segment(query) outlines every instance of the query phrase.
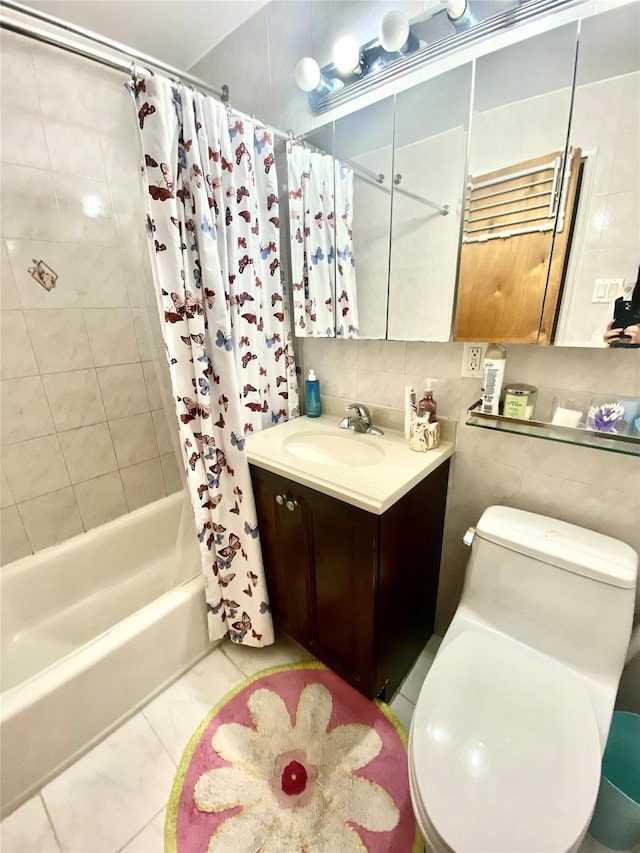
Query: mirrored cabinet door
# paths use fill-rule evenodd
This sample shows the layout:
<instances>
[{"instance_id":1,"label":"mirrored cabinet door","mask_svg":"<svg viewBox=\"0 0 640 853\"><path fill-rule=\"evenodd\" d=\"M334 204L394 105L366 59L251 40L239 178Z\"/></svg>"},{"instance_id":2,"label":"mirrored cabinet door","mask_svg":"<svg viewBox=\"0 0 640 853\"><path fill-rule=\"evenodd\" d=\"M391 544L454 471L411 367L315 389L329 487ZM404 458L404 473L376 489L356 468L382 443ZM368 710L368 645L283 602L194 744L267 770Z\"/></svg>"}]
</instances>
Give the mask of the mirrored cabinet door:
<instances>
[{"instance_id":1,"label":"mirrored cabinet door","mask_svg":"<svg viewBox=\"0 0 640 853\"><path fill-rule=\"evenodd\" d=\"M341 179L352 180L352 196L336 194L336 229L346 222L348 228L342 231L342 237L336 236L336 335L342 337L351 337L346 310L352 306L343 303L345 290L341 283L349 267L355 272L353 292L357 301L357 313L351 315L357 318L357 338L385 339L386 335L390 239L394 104L391 97L335 121L334 138L334 152L337 163L336 190Z\"/></svg>"},{"instance_id":2,"label":"mirrored cabinet door","mask_svg":"<svg viewBox=\"0 0 640 853\"><path fill-rule=\"evenodd\" d=\"M555 318L576 195L578 170L572 167L566 152L577 41L577 25L572 23L478 58L476 68L469 159L455 321L454 340L493 340L509 343L548 343L548 334L540 334L545 298L550 317ZM550 263L553 243L564 244Z\"/></svg>"},{"instance_id":3,"label":"mirrored cabinet door","mask_svg":"<svg viewBox=\"0 0 640 853\"><path fill-rule=\"evenodd\" d=\"M306 134L294 142L288 142L286 151L293 314L293 321L296 337L335 337L335 280L336 276L333 220L334 208L335 161L333 155L333 124L328 124Z\"/></svg>"},{"instance_id":4,"label":"mirrored cabinet door","mask_svg":"<svg viewBox=\"0 0 640 853\"><path fill-rule=\"evenodd\" d=\"M450 337L456 281L462 203L464 191L472 78L472 65L467 64L420 84L397 95L394 143L394 174L389 302L388 338L398 340L449 341Z\"/></svg>"},{"instance_id":5,"label":"mirrored cabinet door","mask_svg":"<svg viewBox=\"0 0 640 853\"><path fill-rule=\"evenodd\" d=\"M603 347L603 332L612 318L616 298L630 299L638 273L640 258L640 3L633 3L597 15L582 22L580 27L575 94L571 121L570 144L581 151L581 168L580 190L559 316L554 338L555 345Z\"/></svg>"}]
</instances>

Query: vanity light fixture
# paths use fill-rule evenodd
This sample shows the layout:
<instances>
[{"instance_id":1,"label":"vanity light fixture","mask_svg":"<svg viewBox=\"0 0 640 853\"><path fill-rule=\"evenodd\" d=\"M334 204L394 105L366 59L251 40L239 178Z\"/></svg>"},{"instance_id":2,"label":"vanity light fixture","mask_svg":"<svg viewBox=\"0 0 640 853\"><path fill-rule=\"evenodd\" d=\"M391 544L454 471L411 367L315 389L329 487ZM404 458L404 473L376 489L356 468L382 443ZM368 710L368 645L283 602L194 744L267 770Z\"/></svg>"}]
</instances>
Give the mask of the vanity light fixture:
<instances>
[{"instance_id":1,"label":"vanity light fixture","mask_svg":"<svg viewBox=\"0 0 640 853\"><path fill-rule=\"evenodd\" d=\"M470 8L467 0L441 0L442 5L446 7L447 17L457 31L465 30L477 23L477 21Z\"/></svg>"},{"instance_id":2,"label":"vanity light fixture","mask_svg":"<svg viewBox=\"0 0 640 853\"><path fill-rule=\"evenodd\" d=\"M347 35L340 38L335 42L332 53L333 63L338 73L342 75L353 75L357 77L361 76L366 70L366 66L364 58L356 41L352 36Z\"/></svg>"},{"instance_id":3,"label":"vanity light fixture","mask_svg":"<svg viewBox=\"0 0 640 853\"><path fill-rule=\"evenodd\" d=\"M385 14L380 23L378 37L360 46L351 35L344 35L335 42L332 52L332 62L321 68L312 57L305 57L298 62L295 71L296 82L300 89L308 93L311 108L315 113L323 111L321 106L339 90L367 84L362 81L372 81L381 72L386 72L388 66L404 59L426 47L426 42L421 40L413 30L405 13L400 10L391 10ZM475 24L476 20L470 10L468 0L440 0L448 19L456 31L467 29ZM419 25L420 21L414 21L415 26Z\"/></svg>"},{"instance_id":4,"label":"vanity light fixture","mask_svg":"<svg viewBox=\"0 0 640 853\"><path fill-rule=\"evenodd\" d=\"M392 10L383 17L379 27L378 41L385 52L406 54L419 47L419 41L411 31L407 17L402 11L396 10Z\"/></svg>"},{"instance_id":5,"label":"vanity light fixture","mask_svg":"<svg viewBox=\"0 0 640 853\"><path fill-rule=\"evenodd\" d=\"M318 63L311 57L305 57L297 63L294 75L296 83L301 90L308 93L310 97L315 96L321 97L334 91L343 86L342 80L335 78L328 78L322 74Z\"/></svg>"}]
</instances>

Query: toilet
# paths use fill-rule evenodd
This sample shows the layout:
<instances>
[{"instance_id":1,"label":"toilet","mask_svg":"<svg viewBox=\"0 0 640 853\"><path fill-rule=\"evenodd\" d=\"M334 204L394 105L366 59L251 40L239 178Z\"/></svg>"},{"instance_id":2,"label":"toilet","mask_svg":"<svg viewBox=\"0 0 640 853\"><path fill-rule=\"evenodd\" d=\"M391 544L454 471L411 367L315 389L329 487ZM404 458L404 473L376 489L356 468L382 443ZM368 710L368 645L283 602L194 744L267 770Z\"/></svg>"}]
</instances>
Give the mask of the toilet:
<instances>
[{"instance_id":1,"label":"toilet","mask_svg":"<svg viewBox=\"0 0 640 853\"><path fill-rule=\"evenodd\" d=\"M551 518L501 506L491 506L464 538L471 549L461 601L419 694L411 724L408 750L410 788L414 811L428 850L467 853L564 853L578 849L589 825L599 789L601 763L633 621L639 556L629 546L615 539Z\"/></svg>"}]
</instances>

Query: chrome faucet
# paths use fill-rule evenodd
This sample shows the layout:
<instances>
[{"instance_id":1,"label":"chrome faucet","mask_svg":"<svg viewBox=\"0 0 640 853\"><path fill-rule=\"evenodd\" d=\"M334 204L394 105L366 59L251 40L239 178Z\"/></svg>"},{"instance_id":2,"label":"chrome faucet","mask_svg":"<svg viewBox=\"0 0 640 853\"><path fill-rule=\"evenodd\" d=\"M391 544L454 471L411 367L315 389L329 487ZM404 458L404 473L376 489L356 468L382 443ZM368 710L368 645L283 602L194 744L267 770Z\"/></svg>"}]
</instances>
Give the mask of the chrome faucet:
<instances>
[{"instance_id":1,"label":"chrome faucet","mask_svg":"<svg viewBox=\"0 0 640 853\"><path fill-rule=\"evenodd\" d=\"M353 403L346 406L346 412L355 411L355 415L344 417L339 423L339 427L345 429L349 429L359 433L365 433L373 435L384 435L382 430L372 425L370 413L368 409L364 404L357 403Z\"/></svg>"}]
</instances>

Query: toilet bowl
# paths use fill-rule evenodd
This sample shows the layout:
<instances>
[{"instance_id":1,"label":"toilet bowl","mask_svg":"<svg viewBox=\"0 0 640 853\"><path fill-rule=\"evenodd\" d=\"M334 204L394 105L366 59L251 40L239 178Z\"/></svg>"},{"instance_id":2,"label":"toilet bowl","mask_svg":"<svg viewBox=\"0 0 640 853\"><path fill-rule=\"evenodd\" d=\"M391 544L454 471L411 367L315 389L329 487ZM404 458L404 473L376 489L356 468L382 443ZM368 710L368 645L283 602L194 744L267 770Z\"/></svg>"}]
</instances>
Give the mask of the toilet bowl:
<instances>
[{"instance_id":1,"label":"toilet bowl","mask_svg":"<svg viewBox=\"0 0 640 853\"><path fill-rule=\"evenodd\" d=\"M638 556L631 548L608 537L551 519L504 507L490 507L476 527L461 602L422 687L411 724L408 750L410 787L415 816L430 850L463 853L548 853L576 850L586 833L597 798L602 756L632 627Z\"/></svg>"}]
</instances>

